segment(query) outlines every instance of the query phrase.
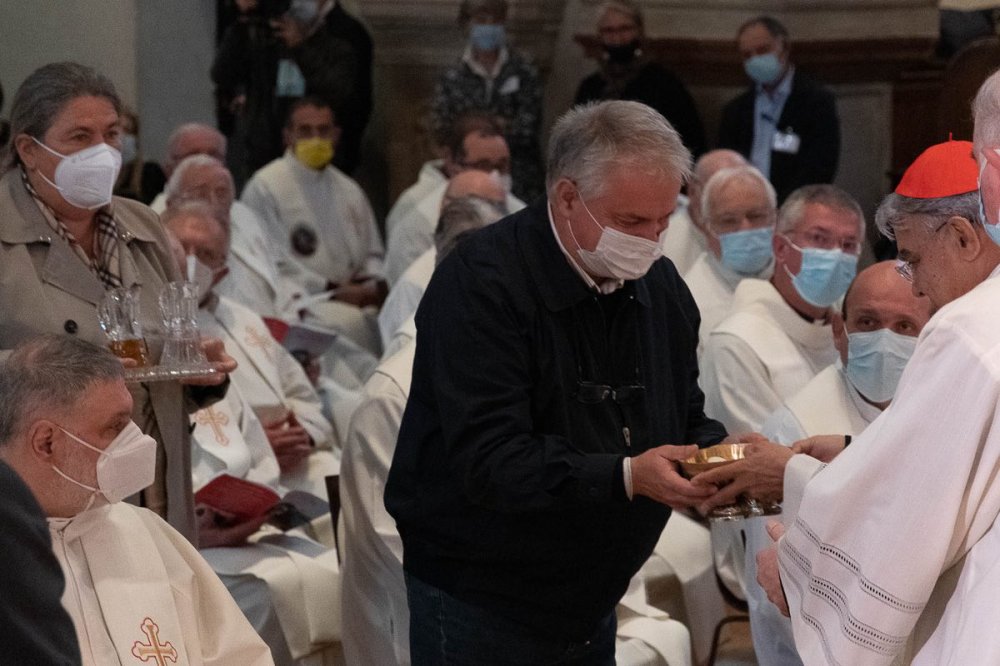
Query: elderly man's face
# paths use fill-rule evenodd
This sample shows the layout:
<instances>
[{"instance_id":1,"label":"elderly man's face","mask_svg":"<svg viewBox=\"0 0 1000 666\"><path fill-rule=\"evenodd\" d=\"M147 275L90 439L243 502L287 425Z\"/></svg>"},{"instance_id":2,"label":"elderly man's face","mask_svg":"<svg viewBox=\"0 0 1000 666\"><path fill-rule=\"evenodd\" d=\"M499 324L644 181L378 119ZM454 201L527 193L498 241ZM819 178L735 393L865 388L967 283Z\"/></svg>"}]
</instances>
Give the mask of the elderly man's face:
<instances>
[{"instance_id":1,"label":"elderly man's face","mask_svg":"<svg viewBox=\"0 0 1000 666\"><path fill-rule=\"evenodd\" d=\"M210 269L218 270L226 266L228 240L222 227L216 220L193 214L171 219L170 229L183 248L185 255L193 255Z\"/></svg>"},{"instance_id":2,"label":"elderly man's face","mask_svg":"<svg viewBox=\"0 0 1000 666\"><path fill-rule=\"evenodd\" d=\"M104 450L111 442L128 424L131 418L133 399L122 379L93 382L83 393L75 405L62 414L52 416L50 424L60 427L98 449ZM96 465L100 455L77 442L56 427L52 427L51 459L39 463L46 465L54 465L70 477L86 485L97 487ZM53 470L54 481L51 485L53 501L42 502L46 506L62 506L71 507L67 513L71 516L83 508L90 497L91 492L59 477Z\"/></svg>"},{"instance_id":3,"label":"elderly man's face","mask_svg":"<svg viewBox=\"0 0 1000 666\"><path fill-rule=\"evenodd\" d=\"M210 205L220 219L228 219L235 196L234 185L227 169L218 165L198 165L185 169L180 185L179 199L183 201L201 201Z\"/></svg>"},{"instance_id":4,"label":"elderly man's face","mask_svg":"<svg viewBox=\"0 0 1000 666\"><path fill-rule=\"evenodd\" d=\"M680 178L645 172L641 169L628 166L614 166L605 174L603 191L597 194L579 190L575 184L558 189L559 209L568 217L572 233L581 248L590 252L596 247L605 227L655 242L667 227L669 218L675 207L682 183Z\"/></svg>"},{"instance_id":5,"label":"elderly man's face","mask_svg":"<svg viewBox=\"0 0 1000 666\"><path fill-rule=\"evenodd\" d=\"M208 155L222 162L225 162L225 139L219 133L206 129L193 129L186 132L177 139L170 156L174 166L185 158L193 155L202 154Z\"/></svg>"},{"instance_id":6,"label":"elderly man's face","mask_svg":"<svg viewBox=\"0 0 1000 666\"><path fill-rule=\"evenodd\" d=\"M776 211L769 200L767 193L761 183L749 178L736 178L731 180L724 186L714 191L712 199L709 203L710 215L705 221L707 233L706 238L707 245L716 257L721 257L720 236L731 233L774 226L776 219Z\"/></svg>"},{"instance_id":7,"label":"elderly man's face","mask_svg":"<svg viewBox=\"0 0 1000 666\"><path fill-rule=\"evenodd\" d=\"M914 216L894 227L899 259L908 264L912 278L912 290L915 295L925 295L930 301L933 312L962 295L968 290L961 276L963 265L954 252L948 237L955 233L950 221L934 222L933 226L928 226L929 219L922 216ZM951 218L956 221L965 218Z\"/></svg>"},{"instance_id":8,"label":"elderly man's face","mask_svg":"<svg viewBox=\"0 0 1000 666\"><path fill-rule=\"evenodd\" d=\"M820 203L807 203L804 208L804 214L796 227L784 234L775 234L774 249L777 262L787 267L790 273L797 275L801 267L802 254L792 244L800 248L839 249L848 254L860 255L863 237L860 218L851 211L838 208L832 208Z\"/></svg>"}]
</instances>

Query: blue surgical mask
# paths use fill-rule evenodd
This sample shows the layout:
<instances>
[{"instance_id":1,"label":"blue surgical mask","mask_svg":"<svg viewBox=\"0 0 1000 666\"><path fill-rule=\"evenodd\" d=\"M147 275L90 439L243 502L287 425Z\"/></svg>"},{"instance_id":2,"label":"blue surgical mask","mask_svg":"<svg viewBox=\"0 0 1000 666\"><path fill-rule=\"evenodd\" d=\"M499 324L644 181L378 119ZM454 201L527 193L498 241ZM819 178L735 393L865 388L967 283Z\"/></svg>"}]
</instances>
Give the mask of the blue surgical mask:
<instances>
[{"instance_id":1,"label":"blue surgical mask","mask_svg":"<svg viewBox=\"0 0 1000 666\"><path fill-rule=\"evenodd\" d=\"M888 329L884 328L874 331L848 334L848 360L845 370L849 381L864 397L873 402L885 402L892 399L903 371L917 344L917 338L898 334Z\"/></svg>"},{"instance_id":2,"label":"blue surgical mask","mask_svg":"<svg viewBox=\"0 0 1000 666\"><path fill-rule=\"evenodd\" d=\"M792 283L797 292L806 302L817 307L829 307L844 295L856 275L858 259L856 255L844 253L841 249L826 250L817 248L801 248L789 241L790 245L800 251L802 256L800 270L794 277L785 265L785 270L792 279Z\"/></svg>"},{"instance_id":3,"label":"blue surgical mask","mask_svg":"<svg viewBox=\"0 0 1000 666\"><path fill-rule=\"evenodd\" d=\"M505 45L506 40L505 29L503 25L499 24L491 24L473 23L471 26L469 39L472 46L475 50L482 51L494 51L499 49Z\"/></svg>"},{"instance_id":4,"label":"blue surgical mask","mask_svg":"<svg viewBox=\"0 0 1000 666\"><path fill-rule=\"evenodd\" d=\"M783 67L776 53L766 53L753 56L744 61L744 68L747 75L755 82L762 85L769 85L777 81L781 74Z\"/></svg>"},{"instance_id":5,"label":"blue surgical mask","mask_svg":"<svg viewBox=\"0 0 1000 666\"><path fill-rule=\"evenodd\" d=\"M996 224L991 223L986 210L982 187L983 173L987 166L986 160L981 161L979 180L979 208L980 218L988 235L996 244L1000 245L1000 221ZM996 214L996 219L1000 219L1000 210L994 211Z\"/></svg>"},{"instance_id":6,"label":"blue surgical mask","mask_svg":"<svg viewBox=\"0 0 1000 666\"><path fill-rule=\"evenodd\" d=\"M719 240L721 248L721 261L724 266L742 275L755 275L765 268L773 257L772 244L774 228L769 226L761 228L733 232L720 235Z\"/></svg>"},{"instance_id":7,"label":"blue surgical mask","mask_svg":"<svg viewBox=\"0 0 1000 666\"><path fill-rule=\"evenodd\" d=\"M137 140L135 135L131 134L121 134L121 157L123 164L129 164L135 159L138 153Z\"/></svg>"},{"instance_id":8,"label":"blue surgical mask","mask_svg":"<svg viewBox=\"0 0 1000 666\"><path fill-rule=\"evenodd\" d=\"M305 25L309 25L313 23L317 17L319 10L317 0L292 0L287 15L300 24Z\"/></svg>"}]
</instances>

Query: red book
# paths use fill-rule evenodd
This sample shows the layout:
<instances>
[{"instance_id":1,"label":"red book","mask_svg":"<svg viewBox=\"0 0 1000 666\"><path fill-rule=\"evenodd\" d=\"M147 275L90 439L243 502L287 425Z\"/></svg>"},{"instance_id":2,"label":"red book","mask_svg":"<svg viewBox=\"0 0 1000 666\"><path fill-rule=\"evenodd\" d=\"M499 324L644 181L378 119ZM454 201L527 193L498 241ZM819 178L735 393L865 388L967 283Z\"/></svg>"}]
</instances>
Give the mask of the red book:
<instances>
[{"instance_id":1,"label":"red book","mask_svg":"<svg viewBox=\"0 0 1000 666\"><path fill-rule=\"evenodd\" d=\"M281 502L281 497L266 486L225 474L221 474L209 482L195 494L196 503L205 504L220 512L231 514L240 522L268 513Z\"/></svg>"}]
</instances>

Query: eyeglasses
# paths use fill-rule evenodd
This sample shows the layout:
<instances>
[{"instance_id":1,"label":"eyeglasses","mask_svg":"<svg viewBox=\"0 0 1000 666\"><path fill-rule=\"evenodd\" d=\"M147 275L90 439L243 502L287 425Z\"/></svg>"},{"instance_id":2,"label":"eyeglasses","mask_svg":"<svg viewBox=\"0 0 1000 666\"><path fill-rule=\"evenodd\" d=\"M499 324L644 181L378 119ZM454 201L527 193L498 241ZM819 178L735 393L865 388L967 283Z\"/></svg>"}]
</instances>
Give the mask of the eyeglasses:
<instances>
[{"instance_id":1,"label":"eyeglasses","mask_svg":"<svg viewBox=\"0 0 1000 666\"><path fill-rule=\"evenodd\" d=\"M467 170L475 170L488 173L496 171L502 174L507 174L510 170L510 164L508 160L493 161L485 159L472 162L462 161L458 162L459 166Z\"/></svg>"},{"instance_id":2,"label":"eyeglasses","mask_svg":"<svg viewBox=\"0 0 1000 666\"><path fill-rule=\"evenodd\" d=\"M749 223L749 228L753 229L769 225L774 218L771 212L764 210L752 210L741 214L724 214L710 220L708 225L713 232L720 235L733 232L740 230L744 219Z\"/></svg>"},{"instance_id":3,"label":"eyeglasses","mask_svg":"<svg viewBox=\"0 0 1000 666\"><path fill-rule=\"evenodd\" d=\"M911 284L914 280L914 266L916 262L899 259L898 258L895 267L896 272L905 280ZM937 233L947 224L948 220L945 220L933 230L932 234Z\"/></svg>"},{"instance_id":4,"label":"eyeglasses","mask_svg":"<svg viewBox=\"0 0 1000 666\"><path fill-rule=\"evenodd\" d=\"M610 397L616 404L623 405L638 402L644 395L645 387L641 384L626 384L615 387L582 380L577 383L576 399L580 402L586 404L600 404Z\"/></svg>"},{"instance_id":5,"label":"eyeglasses","mask_svg":"<svg viewBox=\"0 0 1000 666\"><path fill-rule=\"evenodd\" d=\"M859 240L851 238L845 238L839 239L825 232L818 230L810 231L794 231L788 232L788 235L796 235L806 240L806 246L825 250L840 249L845 253L856 255L860 253L861 248L861 244Z\"/></svg>"}]
</instances>

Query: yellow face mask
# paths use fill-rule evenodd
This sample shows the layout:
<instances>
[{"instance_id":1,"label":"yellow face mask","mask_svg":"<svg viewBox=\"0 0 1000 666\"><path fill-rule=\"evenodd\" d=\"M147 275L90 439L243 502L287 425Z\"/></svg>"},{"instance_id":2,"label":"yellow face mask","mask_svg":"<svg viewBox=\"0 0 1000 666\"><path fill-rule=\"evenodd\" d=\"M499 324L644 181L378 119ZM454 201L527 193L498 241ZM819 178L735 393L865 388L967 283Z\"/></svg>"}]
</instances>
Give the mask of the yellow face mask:
<instances>
[{"instance_id":1,"label":"yellow face mask","mask_svg":"<svg viewBox=\"0 0 1000 666\"><path fill-rule=\"evenodd\" d=\"M334 155L333 140L315 137L296 141L294 148L294 152L297 159L307 166L314 169L320 170L330 163Z\"/></svg>"}]
</instances>

